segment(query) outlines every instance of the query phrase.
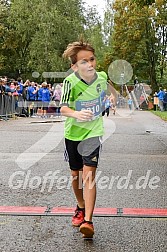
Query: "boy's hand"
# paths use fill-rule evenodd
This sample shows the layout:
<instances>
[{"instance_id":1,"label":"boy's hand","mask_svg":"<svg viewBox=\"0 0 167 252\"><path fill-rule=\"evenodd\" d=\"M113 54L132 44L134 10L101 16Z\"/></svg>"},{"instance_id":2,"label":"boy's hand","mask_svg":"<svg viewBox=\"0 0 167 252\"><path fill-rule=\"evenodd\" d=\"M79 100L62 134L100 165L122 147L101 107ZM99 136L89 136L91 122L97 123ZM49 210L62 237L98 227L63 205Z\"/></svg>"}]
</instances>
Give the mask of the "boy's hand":
<instances>
[{"instance_id":1,"label":"boy's hand","mask_svg":"<svg viewBox=\"0 0 167 252\"><path fill-rule=\"evenodd\" d=\"M83 110L79 111L76 111L74 112L75 118L81 121L87 121L91 120L93 116L93 112L89 110Z\"/></svg>"}]
</instances>

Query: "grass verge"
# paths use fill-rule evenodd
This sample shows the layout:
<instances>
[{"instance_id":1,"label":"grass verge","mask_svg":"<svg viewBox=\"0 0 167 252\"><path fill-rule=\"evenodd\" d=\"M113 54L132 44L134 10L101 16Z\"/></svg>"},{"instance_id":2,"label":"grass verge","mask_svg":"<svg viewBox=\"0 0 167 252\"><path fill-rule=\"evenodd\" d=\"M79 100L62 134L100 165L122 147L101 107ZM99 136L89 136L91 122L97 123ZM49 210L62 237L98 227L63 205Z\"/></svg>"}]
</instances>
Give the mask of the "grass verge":
<instances>
[{"instance_id":1,"label":"grass verge","mask_svg":"<svg viewBox=\"0 0 167 252\"><path fill-rule=\"evenodd\" d=\"M151 111L154 115L159 116L162 120L167 121L167 111L162 111L164 112L158 111L152 111L151 109Z\"/></svg>"}]
</instances>

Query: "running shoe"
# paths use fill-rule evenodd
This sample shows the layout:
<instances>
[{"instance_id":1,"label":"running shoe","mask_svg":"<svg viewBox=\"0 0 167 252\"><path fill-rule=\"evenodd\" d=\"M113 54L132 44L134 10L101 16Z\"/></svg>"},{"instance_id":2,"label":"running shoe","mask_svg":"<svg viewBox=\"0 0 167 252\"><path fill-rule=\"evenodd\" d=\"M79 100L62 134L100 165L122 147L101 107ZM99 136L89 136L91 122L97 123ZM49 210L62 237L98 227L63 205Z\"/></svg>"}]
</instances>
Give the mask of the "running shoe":
<instances>
[{"instance_id":1,"label":"running shoe","mask_svg":"<svg viewBox=\"0 0 167 252\"><path fill-rule=\"evenodd\" d=\"M84 220L82 224L80 226L80 231L83 235L83 238L93 238L94 232L94 227L92 222L88 221L86 221Z\"/></svg>"},{"instance_id":2,"label":"running shoe","mask_svg":"<svg viewBox=\"0 0 167 252\"><path fill-rule=\"evenodd\" d=\"M85 215L85 208L79 208L77 205L77 208L76 208L74 216L72 218L72 225L76 227L78 227L83 223Z\"/></svg>"}]
</instances>

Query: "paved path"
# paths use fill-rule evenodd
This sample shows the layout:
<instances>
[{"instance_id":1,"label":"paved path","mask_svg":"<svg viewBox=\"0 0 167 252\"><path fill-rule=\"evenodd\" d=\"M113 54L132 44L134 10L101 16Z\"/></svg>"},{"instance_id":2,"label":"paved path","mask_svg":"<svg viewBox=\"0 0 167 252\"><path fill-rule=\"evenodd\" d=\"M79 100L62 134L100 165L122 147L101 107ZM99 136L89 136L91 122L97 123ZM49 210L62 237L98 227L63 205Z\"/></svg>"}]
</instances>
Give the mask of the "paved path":
<instances>
[{"instance_id":1,"label":"paved path","mask_svg":"<svg viewBox=\"0 0 167 252\"><path fill-rule=\"evenodd\" d=\"M137 111L131 114L127 111L119 110L115 116L111 114L109 118L105 118L106 135L101 156L100 164L97 171L99 175L97 182L98 191L96 207L113 208L166 208L167 203L166 196L167 142L167 123L149 112ZM0 181L1 197L0 206L29 206L72 207L76 204L69 184L69 180L65 181L69 176L68 164L63 161L63 152L64 146L62 137L64 122L41 121L35 118L20 118L16 120L11 120L6 122L0 121ZM77 228L71 227L71 217L46 216L0 216L0 252L16 251L20 252L61 251L105 251L122 252L127 251L138 252L167 251L166 238L166 218L150 218L94 217L95 233L93 241L84 241ZM51 184L51 180L44 181L47 175L53 175L54 171L57 177Z\"/></svg>"}]
</instances>

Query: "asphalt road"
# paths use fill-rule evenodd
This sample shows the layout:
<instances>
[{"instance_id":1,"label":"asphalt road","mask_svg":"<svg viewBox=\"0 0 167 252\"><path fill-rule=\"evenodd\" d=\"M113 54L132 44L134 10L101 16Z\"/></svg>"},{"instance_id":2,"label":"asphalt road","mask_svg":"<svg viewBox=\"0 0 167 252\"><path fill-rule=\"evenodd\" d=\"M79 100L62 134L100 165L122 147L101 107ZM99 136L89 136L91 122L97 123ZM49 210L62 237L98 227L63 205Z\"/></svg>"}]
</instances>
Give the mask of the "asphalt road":
<instances>
[{"instance_id":1,"label":"asphalt road","mask_svg":"<svg viewBox=\"0 0 167 252\"><path fill-rule=\"evenodd\" d=\"M97 196L96 207L111 208L166 208L167 204L166 195L167 149L167 123L149 112L141 111L136 111L131 114L127 111L119 110L115 116L111 114L108 118L104 117L106 133L98 169L97 190ZM63 154L64 150L63 132L64 122L59 122L34 118L19 118L18 120L0 121L0 187L1 195L0 206L24 206L75 207L76 203L71 189L68 164L64 160ZM167 227L165 218L143 218L107 217L94 217L95 235L93 241L84 241L77 228L71 227L71 216L6 216L0 215L0 252L16 251L20 252L76 251L87 251L140 252L167 251L166 233ZM54 181L45 178L54 173L56 177Z\"/></svg>"}]
</instances>

